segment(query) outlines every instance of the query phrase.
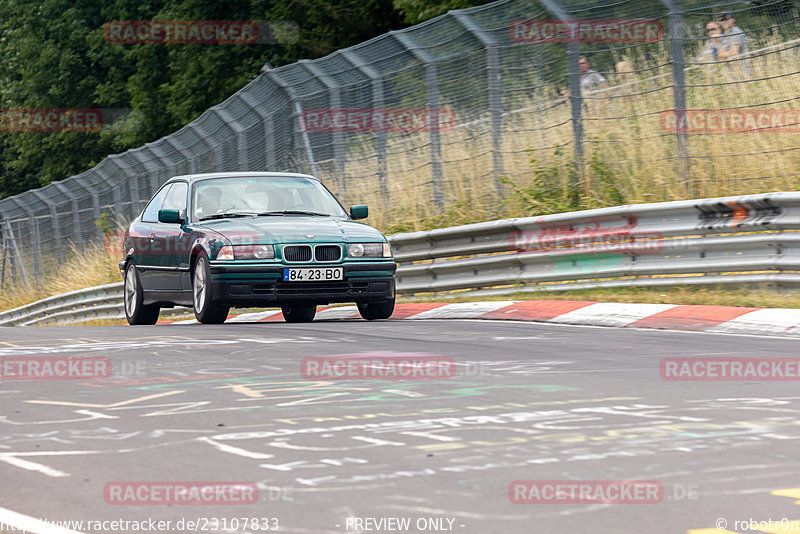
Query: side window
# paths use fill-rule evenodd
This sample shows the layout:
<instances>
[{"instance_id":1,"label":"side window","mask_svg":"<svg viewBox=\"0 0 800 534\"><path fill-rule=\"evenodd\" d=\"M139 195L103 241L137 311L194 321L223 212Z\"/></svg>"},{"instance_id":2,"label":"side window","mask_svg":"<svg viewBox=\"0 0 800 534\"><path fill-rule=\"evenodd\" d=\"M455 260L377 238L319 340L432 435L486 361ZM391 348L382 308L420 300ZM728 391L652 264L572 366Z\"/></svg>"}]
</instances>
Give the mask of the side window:
<instances>
[{"instance_id":1,"label":"side window","mask_svg":"<svg viewBox=\"0 0 800 534\"><path fill-rule=\"evenodd\" d=\"M174 186L171 185L163 187L150 202L145 209L142 215L142 222L158 222L158 212L162 205L169 191Z\"/></svg>"},{"instance_id":2,"label":"side window","mask_svg":"<svg viewBox=\"0 0 800 534\"><path fill-rule=\"evenodd\" d=\"M175 182L172 186L164 201L163 205L160 209L176 209L180 210L182 214L186 214L187 201L188 185L184 182Z\"/></svg>"}]
</instances>

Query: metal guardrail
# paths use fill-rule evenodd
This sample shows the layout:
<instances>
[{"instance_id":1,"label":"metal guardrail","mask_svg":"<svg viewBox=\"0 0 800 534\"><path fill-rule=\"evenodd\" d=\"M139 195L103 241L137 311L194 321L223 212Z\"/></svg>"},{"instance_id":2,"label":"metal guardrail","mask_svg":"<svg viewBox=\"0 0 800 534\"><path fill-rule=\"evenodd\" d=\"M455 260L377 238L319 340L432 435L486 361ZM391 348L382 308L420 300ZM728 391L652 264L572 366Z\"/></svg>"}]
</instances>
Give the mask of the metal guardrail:
<instances>
[{"instance_id":1,"label":"metal guardrail","mask_svg":"<svg viewBox=\"0 0 800 534\"><path fill-rule=\"evenodd\" d=\"M0 313L0 326L22 326L46 324L72 324L89 320L104 319L124 319L125 315L122 301L123 293L123 283L119 282L74 291L58 295Z\"/></svg>"},{"instance_id":2,"label":"metal guardrail","mask_svg":"<svg viewBox=\"0 0 800 534\"><path fill-rule=\"evenodd\" d=\"M607 287L672 285L683 284L771 283L783 287L800 287L800 192L778 192L765 194L614 207L543 216L502 220L389 236L398 265L397 292L404 294L476 289L469 294L503 294L528 291L545 291ZM121 282L80 290L53 297L0 314L0 325L66 324L95 319L124 318Z\"/></svg>"}]
</instances>

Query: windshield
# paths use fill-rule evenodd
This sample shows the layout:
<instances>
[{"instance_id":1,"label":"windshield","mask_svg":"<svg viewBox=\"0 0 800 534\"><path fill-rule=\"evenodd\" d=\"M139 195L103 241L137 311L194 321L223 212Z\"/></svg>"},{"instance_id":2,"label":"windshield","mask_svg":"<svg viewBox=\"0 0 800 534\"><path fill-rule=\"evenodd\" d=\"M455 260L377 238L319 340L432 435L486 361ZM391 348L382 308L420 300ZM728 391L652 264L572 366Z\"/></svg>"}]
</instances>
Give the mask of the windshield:
<instances>
[{"instance_id":1,"label":"windshield","mask_svg":"<svg viewBox=\"0 0 800 534\"><path fill-rule=\"evenodd\" d=\"M294 216L304 215L325 216L345 216L346 214L335 198L316 180L299 177L239 177L210 179L199 181L193 186L192 205L194 219L219 218L225 215L271 215Z\"/></svg>"}]
</instances>

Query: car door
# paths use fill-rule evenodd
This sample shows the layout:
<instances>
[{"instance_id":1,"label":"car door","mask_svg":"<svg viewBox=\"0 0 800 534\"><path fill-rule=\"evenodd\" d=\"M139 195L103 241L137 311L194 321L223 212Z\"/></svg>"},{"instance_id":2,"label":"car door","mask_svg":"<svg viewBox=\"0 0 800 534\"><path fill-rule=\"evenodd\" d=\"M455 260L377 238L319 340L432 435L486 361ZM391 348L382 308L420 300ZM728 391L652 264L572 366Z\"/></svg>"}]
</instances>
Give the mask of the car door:
<instances>
[{"instance_id":1,"label":"car door","mask_svg":"<svg viewBox=\"0 0 800 534\"><path fill-rule=\"evenodd\" d=\"M155 223L153 227L152 240L153 250L158 253L156 257L156 264L160 272L155 278L156 291L173 292L182 292L182 278L188 275L189 264L188 235L183 230L186 218L188 184L182 180L173 183L160 209L177 209L181 214L182 223Z\"/></svg>"},{"instance_id":2,"label":"car door","mask_svg":"<svg viewBox=\"0 0 800 534\"><path fill-rule=\"evenodd\" d=\"M142 287L146 291L153 291L157 289L159 270L159 259L160 252L154 244L153 234L158 223L158 211L161 207L172 185L168 184L161 188L151 200L143 211L140 221L135 224L136 236L134 240L134 255L137 266Z\"/></svg>"}]
</instances>

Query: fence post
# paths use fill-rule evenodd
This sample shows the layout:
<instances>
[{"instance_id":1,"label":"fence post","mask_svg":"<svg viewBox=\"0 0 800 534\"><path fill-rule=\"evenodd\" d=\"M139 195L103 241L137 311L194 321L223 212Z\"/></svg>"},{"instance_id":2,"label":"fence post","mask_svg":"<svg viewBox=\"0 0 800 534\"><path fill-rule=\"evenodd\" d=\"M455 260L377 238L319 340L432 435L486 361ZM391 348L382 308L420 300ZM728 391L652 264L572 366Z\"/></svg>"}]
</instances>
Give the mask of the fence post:
<instances>
[{"instance_id":1,"label":"fence post","mask_svg":"<svg viewBox=\"0 0 800 534\"><path fill-rule=\"evenodd\" d=\"M196 172L212 172L224 170L220 166L222 157L220 157L219 144L212 143L209 139L211 137L202 127L199 123L199 121L195 121L186 125L186 128L194 132L200 140L207 148L205 155L210 155L209 167L198 169L195 166ZM197 159L203 156L200 154L196 154L194 159Z\"/></svg>"},{"instance_id":2,"label":"fence post","mask_svg":"<svg viewBox=\"0 0 800 534\"><path fill-rule=\"evenodd\" d=\"M682 124L686 113L685 74L683 13L680 4L680 0L660 0L668 10L671 67L673 79L673 104L676 117L676 124ZM686 185L690 197L694 197L699 193L697 185L690 177L690 165L688 135L684 129L676 127L676 152L677 156L676 163L678 176Z\"/></svg>"},{"instance_id":3,"label":"fence post","mask_svg":"<svg viewBox=\"0 0 800 534\"><path fill-rule=\"evenodd\" d=\"M372 92L372 106L373 110L379 109L383 110L384 106L384 94L383 79L376 69L367 64L355 50L349 49L341 49L341 55L357 69L365 75L371 80ZM386 132L379 129L375 133L377 164L377 170L381 195L383 201L388 201L389 197L386 173L387 168L386 163L387 150L386 141Z\"/></svg>"},{"instance_id":4,"label":"fence post","mask_svg":"<svg viewBox=\"0 0 800 534\"><path fill-rule=\"evenodd\" d=\"M236 141L237 150L238 168L243 171L250 170L248 166L247 143L245 135L245 128L226 110L221 106L211 107L209 111L216 113L227 126L233 129L236 134L237 142Z\"/></svg>"},{"instance_id":5,"label":"fence post","mask_svg":"<svg viewBox=\"0 0 800 534\"><path fill-rule=\"evenodd\" d=\"M311 61L307 60L300 60L298 63L306 69L328 89L329 95L329 103L331 108L337 109L341 108L340 88L338 83L330 76L326 74L315 64ZM344 164L345 158L343 137L342 132L338 130L334 130L332 134L334 155L338 177L337 180L342 186L342 191L347 192L347 181L345 178L345 171Z\"/></svg>"},{"instance_id":6,"label":"fence post","mask_svg":"<svg viewBox=\"0 0 800 534\"><path fill-rule=\"evenodd\" d=\"M31 287L21 255L15 238L10 220L4 217L4 235L3 237L4 245L9 252L9 263L12 279L14 278L14 267L12 254L16 256L17 266L27 288L31 291ZM12 243L8 248L8 242ZM13 248L13 252L9 251Z\"/></svg>"},{"instance_id":7,"label":"fence post","mask_svg":"<svg viewBox=\"0 0 800 534\"><path fill-rule=\"evenodd\" d=\"M144 202L146 204L159 188L173 173L177 173L177 164L163 149L158 143L150 143L144 146L142 150L135 150L131 151L134 157L148 170L149 178L149 194L145 197ZM147 159L143 153L145 149L155 156L155 159L151 158ZM161 181L160 175L163 171L168 177ZM136 210L135 217L139 210ZM169 164L165 163L167 160Z\"/></svg>"},{"instance_id":8,"label":"fence post","mask_svg":"<svg viewBox=\"0 0 800 534\"><path fill-rule=\"evenodd\" d=\"M502 137L502 101L501 72L497 39L478 24L475 20L462 10L454 10L449 12L460 24L474 35L486 48L487 60L487 83L491 124L493 163L495 186L498 195L502 196L503 188L500 178L503 174Z\"/></svg>"},{"instance_id":9,"label":"fence post","mask_svg":"<svg viewBox=\"0 0 800 534\"><path fill-rule=\"evenodd\" d=\"M302 107L294 89L278 75L274 68L265 72L265 75L270 78L285 91L290 100L297 119L297 125L299 129L302 142L306 153L306 157L311 170L311 175L318 176L318 172L311 145L309 136L302 124Z\"/></svg>"},{"instance_id":10,"label":"fence post","mask_svg":"<svg viewBox=\"0 0 800 534\"><path fill-rule=\"evenodd\" d=\"M126 224L136 217L138 213L137 207L140 201L138 189L138 176L134 170L129 166L124 164L124 155L109 156L109 163L117 167L123 174L125 183L118 186L120 190L127 188L128 194L128 198L130 202L130 210L123 211L120 204L118 213L122 218L122 220L118 220L118 224Z\"/></svg>"},{"instance_id":11,"label":"fence post","mask_svg":"<svg viewBox=\"0 0 800 534\"><path fill-rule=\"evenodd\" d=\"M79 184L84 190L90 194L92 201L94 219L93 223L100 220L99 195L95 188L86 184L85 180L82 177L76 176L74 181ZM98 242L102 242L103 237L102 235L102 231L98 225L94 225L94 229L97 233L97 238Z\"/></svg>"},{"instance_id":12,"label":"fence post","mask_svg":"<svg viewBox=\"0 0 800 534\"><path fill-rule=\"evenodd\" d=\"M31 231L29 238L31 242L31 247L33 255L33 264L35 284L38 287L40 283L40 263L41 243L39 237L38 224L35 217L34 212L28 205L18 200L18 196L13 196L9 199L14 202L20 209L27 213L29 224ZM12 233L12 240L20 265L22 265L22 259L15 240Z\"/></svg>"},{"instance_id":13,"label":"fence post","mask_svg":"<svg viewBox=\"0 0 800 534\"><path fill-rule=\"evenodd\" d=\"M172 134L163 138L164 142L171 146L182 155L187 166L187 170L185 174L194 174L198 172L196 168L196 162L192 156L193 154L189 150L184 147L180 146L176 140L176 134ZM177 170L180 166L180 161L176 165L176 172L181 172Z\"/></svg>"},{"instance_id":14,"label":"fence post","mask_svg":"<svg viewBox=\"0 0 800 534\"><path fill-rule=\"evenodd\" d=\"M73 235L76 239L75 245L80 251L84 251L83 238L81 230L78 197L74 196L70 190L62 184L58 182L53 182L52 185L66 197L70 199L73 213Z\"/></svg>"},{"instance_id":15,"label":"fence post","mask_svg":"<svg viewBox=\"0 0 800 534\"><path fill-rule=\"evenodd\" d=\"M103 167L105 165L99 164L91 170L100 177L102 181L112 192L114 206L113 206L109 215L113 216L115 223L123 223L124 215L122 211L122 198L120 185L114 183L110 176ZM115 164L119 169L119 165L114 161L118 156L114 155L107 158L109 161L108 165ZM104 239L103 227L99 227L101 234L101 240ZM99 223L100 219L94 222Z\"/></svg>"},{"instance_id":16,"label":"fence post","mask_svg":"<svg viewBox=\"0 0 800 534\"><path fill-rule=\"evenodd\" d=\"M427 91L427 105L430 110L436 110L436 124L429 123L431 138L431 148L432 180L434 204L438 209L442 209L444 205L443 178L441 161L440 122L439 117L438 74L435 59L425 50L421 48L407 32L403 31L389 32L395 39L415 56L425 66Z\"/></svg>"},{"instance_id":17,"label":"fence post","mask_svg":"<svg viewBox=\"0 0 800 534\"><path fill-rule=\"evenodd\" d=\"M576 172L572 185L574 194L577 194L579 186L585 183L584 147L584 132L582 116L583 103L581 90L579 61L580 57L580 42L567 42L568 75L571 109L571 120L573 129L575 166ZM556 0L542 0L542 5L551 13L563 21L570 21L571 17Z\"/></svg>"},{"instance_id":18,"label":"fence post","mask_svg":"<svg viewBox=\"0 0 800 534\"><path fill-rule=\"evenodd\" d=\"M37 189L35 189L30 192L35 195L38 199L48 206L48 208L52 222L54 234L54 238L56 243L56 250L58 263L60 266L63 262L62 243L59 219L56 210L55 203L44 195Z\"/></svg>"}]
</instances>

